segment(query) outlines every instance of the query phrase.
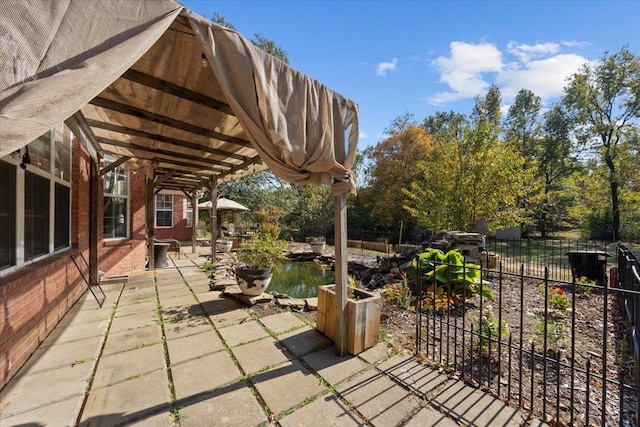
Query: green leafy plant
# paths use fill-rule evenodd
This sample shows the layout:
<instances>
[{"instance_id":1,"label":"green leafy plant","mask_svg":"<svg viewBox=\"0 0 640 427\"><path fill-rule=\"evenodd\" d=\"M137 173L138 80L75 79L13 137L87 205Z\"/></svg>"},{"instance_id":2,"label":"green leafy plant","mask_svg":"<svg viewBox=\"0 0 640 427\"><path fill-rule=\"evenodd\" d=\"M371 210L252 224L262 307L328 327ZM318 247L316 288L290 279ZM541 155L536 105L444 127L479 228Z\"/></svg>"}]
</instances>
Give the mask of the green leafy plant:
<instances>
[{"instance_id":1,"label":"green leafy plant","mask_svg":"<svg viewBox=\"0 0 640 427\"><path fill-rule=\"evenodd\" d=\"M202 265L201 269L207 273L209 273L215 268L215 264L209 260L208 260Z\"/></svg>"},{"instance_id":2,"label":"green leafy plant","mask_svg":"<svg viewBox=\"0 0 640 427\"><path fill-rule=\"evenodd\" d=\"M428 248L418 257L423 283L429 284L422 298L428 298L427 305L430 301L432 310L435 302L438 311L444 311L456 307L456 303L463 299L459 297L464 293L471 295L480 295L487 300L494 300L494 295L487 283L481 281L481 266L470 263L465 263L464 256L456 249L443 253L440 249ZM415 262L410 270L417 279L417 265ZM426 311L430 308L425 307Z\"/></svg>"},{"instance_id":3,"label":"green leafy plant","mask_svg":"<svg viewBox=\"0 0 640 427\"><path fill-rule=\"evenodd\" d=\"M498 340L503 340L509 336L510 330L506 321L504 320L500 321L494 314L492 306L489 305L483 310L482 315L474 319L474 327L478 332L479 336L477 337L476 342L482 356L486 358L494 357L498 355Z\"/></svg>"},{"instance_id":4,"label":"green leafy plant","mask_svg":"<svg viewBox=\"0 0 640 427\"><path fill-rule=\"evenodd\" d=\"M564 289L558 287L552 286L546 288L544 284L539 286L543 293L547 290L548 301L549 305L552 309L562 311L566 310L569 306L569 302L565 294Z\"/></svg>"},{"instance_id":5,"label":"green leafy plant","mask_svg":"<svg viewBox=\"0 0 640 427\"><path fill-rule=\"evenodd\" d=\"M249 241L244 244L242 248L237 254L238 261L244 264L247 268L254 269L264 269L271 268L278 265L286 258L284 252L286 246L286 242L279 240L270 233L257 233Z\"/></svg>"},{"instance_id":6,"label":"green leafy plant","mask_svg":"<svg viewBox=\"0 0 640 427\"><path fill-rule=\"evenodd\" d=\"M585 276L580 276L575 279L575 283L576 285L575 290L585 295L589 295L593 293L597 286L597 282Z\"/></svg>"},{"instance_id":7,"label":"green leafy plant","mask_svg":"<svg viewBox=\"0 0 640 427\"><path fill-rule=\"evenodd\" d=\"M563 319L550 316L546 316L538 319L532 326L532 337L538 346L543 349L545 337L545 323L546 325L546 337L548 349L556 355L564 348L567 341L566 333L567 325Z\"/></svg>"}]
</instances>

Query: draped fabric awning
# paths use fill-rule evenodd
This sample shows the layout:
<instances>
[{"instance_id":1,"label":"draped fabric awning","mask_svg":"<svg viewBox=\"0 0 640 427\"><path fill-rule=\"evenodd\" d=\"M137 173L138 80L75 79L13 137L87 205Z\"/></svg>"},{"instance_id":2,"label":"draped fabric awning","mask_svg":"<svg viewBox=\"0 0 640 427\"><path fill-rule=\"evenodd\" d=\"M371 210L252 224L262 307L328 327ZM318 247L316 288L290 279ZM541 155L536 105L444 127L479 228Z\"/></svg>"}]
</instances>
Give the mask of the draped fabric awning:
<instances>
[{"instance_id":1,"label":"draped fabric awning","mask_svg":"<svg viewBox=\"0 0 640 427\"><path fill-rule=\"evenodd\" d=\"M355 103L253 46L249 41L234 31L216 25L184 8L173 0L116 0L93 2L78 0L6 0L0 3L0 157L21 148L58 123L66 120L95 141L98 150L127 160L124 166L154 169L157 188L185 190L205 188L212 179L221 183L268 167L278 176L292 183L334 183L334 193L343 193L356 187L350 168L355 160L358 135L358 109Z\"/></svg>"}]
</instances>

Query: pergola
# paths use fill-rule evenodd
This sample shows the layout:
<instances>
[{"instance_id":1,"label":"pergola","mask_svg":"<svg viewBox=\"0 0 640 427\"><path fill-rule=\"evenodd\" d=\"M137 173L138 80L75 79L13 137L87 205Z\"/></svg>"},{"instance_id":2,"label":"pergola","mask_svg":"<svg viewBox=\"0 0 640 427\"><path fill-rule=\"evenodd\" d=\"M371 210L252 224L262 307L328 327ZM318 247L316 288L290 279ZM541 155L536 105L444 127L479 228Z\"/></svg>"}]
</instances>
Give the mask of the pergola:
<instances>
[{"instance_id":1,"label":"pergola","mask_svg":"<svg viewBox=\"0 0 640 427\"><path fill-rule=\"evenodd\" d=\"M296 184L331 184L335 200L337 317L336 346L338 353L346 354L346 313L347 291L346 247L346 195L356 187L351 170L356 153L358 133L357 105L257 48L236 32L216 25L186 9L172 0L156 0L87 2L82 0L12 1L0 2L0 157L21 148L63 120L76 134L84 137L92 157L91 197L100 197L99 176L120 165L144 170L147 184L147 239L153 248L153 194L163 189L180 190L190 197L196 207L198 193L208 188L215 199L218 184L268 168L279 177ZM92 212L90 267L97 272L97 207ZM100 158L107 152L118 160L100 171ZM149 265L154 265L151 251Z\"/></svg>"}]
</instances>

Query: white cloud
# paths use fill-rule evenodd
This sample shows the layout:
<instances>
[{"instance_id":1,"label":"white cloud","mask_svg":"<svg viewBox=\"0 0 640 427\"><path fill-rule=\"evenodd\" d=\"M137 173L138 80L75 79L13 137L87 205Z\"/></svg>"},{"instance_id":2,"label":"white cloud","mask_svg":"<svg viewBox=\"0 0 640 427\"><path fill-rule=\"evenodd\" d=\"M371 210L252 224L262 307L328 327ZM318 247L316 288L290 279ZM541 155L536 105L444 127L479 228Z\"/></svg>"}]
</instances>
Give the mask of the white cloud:
<instances>
[{"instance_id":1,"label":"white cloud","mask_svg":"<svg viewBox=\"0 0 640 427\"><path fill-rule=\"evenodd\" d=\"M520 44L512 41L507 44L507 50L512 54L519 58L520 62L527 63L535 58L539 58L558 53L560 50L560 45L556 43L538 43L534 45Z\"/></svg>"},{"instance_id":2,"label":"white cloud","mask_svg":"<svg viewBox=\"0 0 640 427\"><path fill-rule=\"evenodd\" d=\"M465 98L472 97L488 88L489 84L484 78L484 73L498 72L503 69L502 53L494 45L487 43L473 44L455 41L450 44L451 54L447 57L439 57L433 63L440 74L440 81L445 83L453 90L438 93L429 98L429 103L440 104Z\"/></svg>"},{"instance_id":3,"label":"white cloud","mask_svg":"<svg viewBox=\"0 0 640 427\"><path fill-rule=\"evenodd\" d=\"M495 45L485 42L475 44L457 41L450 43L450 55L438 57L432 64L440 76L440 81L448 86L449 90L435 93L424 100L431 104L440 105L485 94L490 84L494 83L500 88L505 104L513 99L521 89L527 89L543 99L543 103L562 94L567 78L579 70L580 66L589 61L577 53L563 53L561 49L582 45L576 41L556 43L551 42L531 44L509 42L503 52Z\"/></svg>"},{"instance_id":4,"label":"white cloud","mask_svg":"<svg viewBox=\"0 0 640 427\"><path fill-rule=\"evenodd\" d=\"M388 71L391 71L396 69L398 60L394 57L392 61L390 62L382 62L377 65L376 66L376 75L385 77Z\"/></svg>"},{"instance_id":5,"label":"white cloud","mask_svg":"<svg viewBox=\"0 0 640 427\"><path fill-rule=\"evenodd\" d=\"M359 139L363 139L368 137L367 136L365 132L361 131L359 133Z\"/></svg>"},{"instance_id":6,"label":"white cloud","mask_svg":"<svg viewBox=\"0 0 640 427\"><path fill-rule=\"evenodd\" d=\"M515 97L521 89L527 89L532 91L535 95L539 96L544 100L562 95L563 89L567 82L567 78L579 70L579 69L588 59L576 54L559 54L547 58L528 62L525 66L519 69L514 69L506 70L498 76L496 82L500 88L503 96L508 99Z\"/></svg>"}]
</instances>

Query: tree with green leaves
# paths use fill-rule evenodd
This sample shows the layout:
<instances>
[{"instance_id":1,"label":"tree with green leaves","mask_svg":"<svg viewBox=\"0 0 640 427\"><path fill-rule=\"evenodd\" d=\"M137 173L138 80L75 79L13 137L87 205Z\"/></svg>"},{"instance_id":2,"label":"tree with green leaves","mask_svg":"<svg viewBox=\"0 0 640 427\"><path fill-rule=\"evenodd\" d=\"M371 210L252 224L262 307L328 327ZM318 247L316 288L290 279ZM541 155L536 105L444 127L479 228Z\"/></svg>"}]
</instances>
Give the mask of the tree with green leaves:
<instances>
[{"instance_id":1,"label":"tree with green leaves","mask_svg":"<svg viewBox=\"0 0 640 427\"><path fill-rule=\"evenodd\" d=\"M573 199L572 195L564 190L563 182L580 168L572 142L571 125L566 113L559 104L543 115L543 123L536 146L537 175L541 178L543 186L543 193L538 206L534 213L534 222L542 237L546 237L548 232L559 230L563 225L567 217L568 208Z\"/></svg>"},{"instance_id":2,"label":"tree with green leaves","mask_svg":"<svg viewBox=\"0 0 640 427\"><path fill-rule=\"evenodd\" d=\"M529 161L536 157L536 145L540 138L541 130L540 116L541 98L537 96L530 90L522 89L518 93L508 111L504 126L504 136L505 140L513 144L524 157Z\"/></svg>"},{"instance_id":3,"label":"tree with green leaves","mask_svg":"<svg viewBox=\"0 0 640 427\"><path fill-rule=\"evenodd\" d=\"M575 124L575 135L585 148L599 154L601 160L608 167L608 178L610 189L612 237L614 241L620 240L620 221L618 151L619 144L635 133L637 125L635 121L640 115L640 59L631 53L625 45L620 51L610 55L606 52L598 64L586 64L575 74L571 78L565 89L565 94L562 101Z\"/></svg>"},{"instance_id":4,"label":"tree with green leaves","mask_svg":"<svg viewBox=\"0 0 640 427\"><path fill-rule=\"evenodd\" d=\"M285 50L261 34L256 32L253 39L251 39L252 44L273 56L288 64L289 62L287 54ZM226 20L226 18L218 12L214 12L211 19L212 22L221 26L231 29L235 31L233 24Z\"/></svg>"},{"instance_id":5,"label":"tree with green leaves","mask_svg":"<svg viewBox=\"0 0 640 427\"><path fill-rule=\"evenodd\" d=\"M523 182L522 166L523 158L509 146L498 139L499 130L496 120L499 109L499 91L493 89L484 99L479 98L470 119L456 113L439 113L424 120L424 128L433 141L430 150L417 164L420 174L403 193L406 198L405 209L433 231L441 229L473 230L476 220L485 220L488 230L518 224L520 220L520 211L515 203Z\"/></svg>"},{"instance_id":6,"label":"tree with green leaves","mask_svg":"<svg viewBox=\"0 0 640 427\"><path fill-rule=\"evenodd\" d=\"M422 127L417 125L413 120L411 115L406 114L395 119L390 128L386 131L389 136L368 151L370 165L369 186L358 191L363 204L370 213L373 223L382 229L390 230L399 229L402 220L405 230L411 229L417 222L404 209L405 198L402 192L402 188L408 188L411 182L419 178L419 173L416 167L417 162L428 152L431 141Z\"/></svg>"}]
</instances>

